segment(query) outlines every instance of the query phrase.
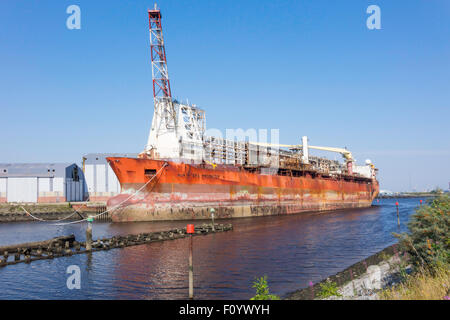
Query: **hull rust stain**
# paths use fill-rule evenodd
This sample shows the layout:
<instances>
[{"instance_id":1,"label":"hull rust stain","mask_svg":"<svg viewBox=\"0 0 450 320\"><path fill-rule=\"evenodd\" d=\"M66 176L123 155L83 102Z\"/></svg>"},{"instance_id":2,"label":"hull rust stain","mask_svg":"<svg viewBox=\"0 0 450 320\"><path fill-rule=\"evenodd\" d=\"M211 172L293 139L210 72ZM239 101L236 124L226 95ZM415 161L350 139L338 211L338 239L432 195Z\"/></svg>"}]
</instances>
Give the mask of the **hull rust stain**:
<instances>
[{"instance_id":1,"label":"hull rust stain","mask_svg":"<svg viewBox=\"0 0 450 320\"><path fill-rule=\"evenodd\" d=\"M145 188L113 211L111 217L113 221L140 221L210 219L209 208L215 208L215 218L230 218L300 213L307 211L320 211L353 208L369 207L378 193L378 184L376 180L348 176L328 177L306 173L299 177L275 175L267 175L249 172L236 166L226 166L194 165L161 160L111 157L108 160L121 185L122 193L109 199L107 205L108 209L115 207L133 194L152 178L167 162L168 164Z\"/></svg>"}]
</instances>

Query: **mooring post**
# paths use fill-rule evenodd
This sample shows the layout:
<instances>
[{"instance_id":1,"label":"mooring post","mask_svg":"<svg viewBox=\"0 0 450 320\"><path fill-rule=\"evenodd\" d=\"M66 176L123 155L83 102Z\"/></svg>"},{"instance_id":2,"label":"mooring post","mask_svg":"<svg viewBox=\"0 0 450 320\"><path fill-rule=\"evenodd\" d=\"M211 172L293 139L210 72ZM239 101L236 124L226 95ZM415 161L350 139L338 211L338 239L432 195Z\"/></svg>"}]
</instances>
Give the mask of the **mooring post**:
<instances>
[{"instance_id":1,"label":"mooring post","mask_svg":"<svg viewBox=\"0 0 450 320\"><path fill-rule=\"evenodd\" d=\"M92 223L93 219L90 215L87 219L88 225L87 224L86 235L86 251L91 251L92 249Z\"/></svg>"},{"instance_id":2,"label":"mooring post","mask_svg":"<svg viewBox=\"0 0 450 320\"><path fill-rule=\"evenodd\" d=\"M214 221L214 217L215 209L213 208L210 209L211 214L212 224L212 231L215 231Z\"/></svg>"},{"instance_id":3,"label":"mooring post","mask_svg":"<svg viewBox=\"0 0 450 320\"><path fill-rule=\"evenodd\" d=\"M397 218L398 226L400 226L399 213L399 204L398 202L394 203L396 204Z\"/></svg>"},{"instance_id":4,"label":"mooring post","mask_svg":"<svg viewBox=\"0 0 450 320\"><path fill-rule=\"evenodd\" d=\"M188 224L187 227L187 232L190 236L189 243L190 241L189 248L189 299L193 299L193 239L192 235L195 231L194 230L194 225L192 224Z\"/></svg>"},{"instance_id":5,"label":"mooring post","mask_svg":"<svg viewBox=\"0 0 450 320\"><path fill-rule=\"evenodd\" d=\"M190 238L190 244L189 263L189 299L193 299L193 238L191 233Z\"/></svg>"},{"instance_id":6,"label":"mooring post","mask_svg":"<svg viewBox=\"0 0 450 320\"><path fill-rule=\"evenodd\" d=\"M420 199L420 206L422 206L422 199Z\"/></svg>"}]
</instances>

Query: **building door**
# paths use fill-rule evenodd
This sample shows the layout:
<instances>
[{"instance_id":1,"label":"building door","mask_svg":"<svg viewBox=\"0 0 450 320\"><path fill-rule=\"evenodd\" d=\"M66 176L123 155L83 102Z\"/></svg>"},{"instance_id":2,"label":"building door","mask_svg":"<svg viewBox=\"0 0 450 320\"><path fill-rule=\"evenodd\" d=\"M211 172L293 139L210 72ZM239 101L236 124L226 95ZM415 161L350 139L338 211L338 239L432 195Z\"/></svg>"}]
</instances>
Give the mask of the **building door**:
<instances>
[{"instance_id":1,"label":"building door","mask_svg":"<svg viewBox=\"0 0 450 320\"><path fill-rule=\"evenodd\" d=\"M9 177L7 183L7 202L37 203L38 191L38 184L37 177L25 178L15 178Z\"/></svg>"}]
</instances>

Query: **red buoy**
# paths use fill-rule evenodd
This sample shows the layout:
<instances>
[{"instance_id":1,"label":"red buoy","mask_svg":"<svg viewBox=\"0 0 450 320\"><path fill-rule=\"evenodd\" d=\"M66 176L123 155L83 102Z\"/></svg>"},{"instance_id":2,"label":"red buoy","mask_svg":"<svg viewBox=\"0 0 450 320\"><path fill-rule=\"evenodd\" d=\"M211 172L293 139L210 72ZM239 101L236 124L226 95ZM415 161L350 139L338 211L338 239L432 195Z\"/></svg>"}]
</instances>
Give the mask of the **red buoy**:
<instances>
[{"instance_id":1,"label":"red buoy","mask_svg":"<svg viewBox=\"0 0 450 320\"><path fill-rule=\"evenodd\" d=\"M189 234L193 234L194 232L194 225L192 224L188 224L187 227L187 233Z\"/></svg>"},{"instance_id":2,"label":"red buoy","mask_svg":"<svg viewBox=\"0 0 450 320\"><path fill-rule=\"evenodd\" d=\"M422 200L420 200L420 204L422 204Z\"/></svg>"},{"instance_id":3,"label":"red buoy","mask_svg":"<svg viewBox=\"0 0 450 320\"><path fill-rule=\"evenodd\" d=\"M394 204L397 206L400 204L397 202Z\"/></svg>"}]
</instances>

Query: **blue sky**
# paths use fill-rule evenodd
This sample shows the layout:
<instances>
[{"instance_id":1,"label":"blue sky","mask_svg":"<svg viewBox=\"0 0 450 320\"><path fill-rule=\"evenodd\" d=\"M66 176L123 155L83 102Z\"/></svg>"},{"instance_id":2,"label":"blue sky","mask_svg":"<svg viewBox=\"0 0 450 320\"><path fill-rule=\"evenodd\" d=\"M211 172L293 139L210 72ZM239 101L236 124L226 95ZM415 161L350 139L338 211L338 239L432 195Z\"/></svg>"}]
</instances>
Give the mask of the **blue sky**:
<instances>
[{"instance_id":1,"label":"blue sky","mask_svg":"<svg viewBox=\"0 0 450 320\"><path fill-rule=\"evenodd\" d=\"M302 135L307 135L313 145L348 147L360 163L369 157L380 170L381 188L394 191L437 187L447 188L450 180L450 136L448 128L450 109L450 2L445 0L374 1L290 1L160 1L170 78L173 96L194 103L206 110L207 128L251 128L280 129L280 142L298 144ZM147 9L153 6L153 1L58 0L18 1L0 1L0 101L2 136L0 147L0 162L80 162L83 154L94 152L140 152L145 145L153 111ZM66 29L67 8L71 3L81 7L81 30ZM372 4L381 7L381 30L370 30L366 27L367 7Z\"/></svg>"}]
</instances>

